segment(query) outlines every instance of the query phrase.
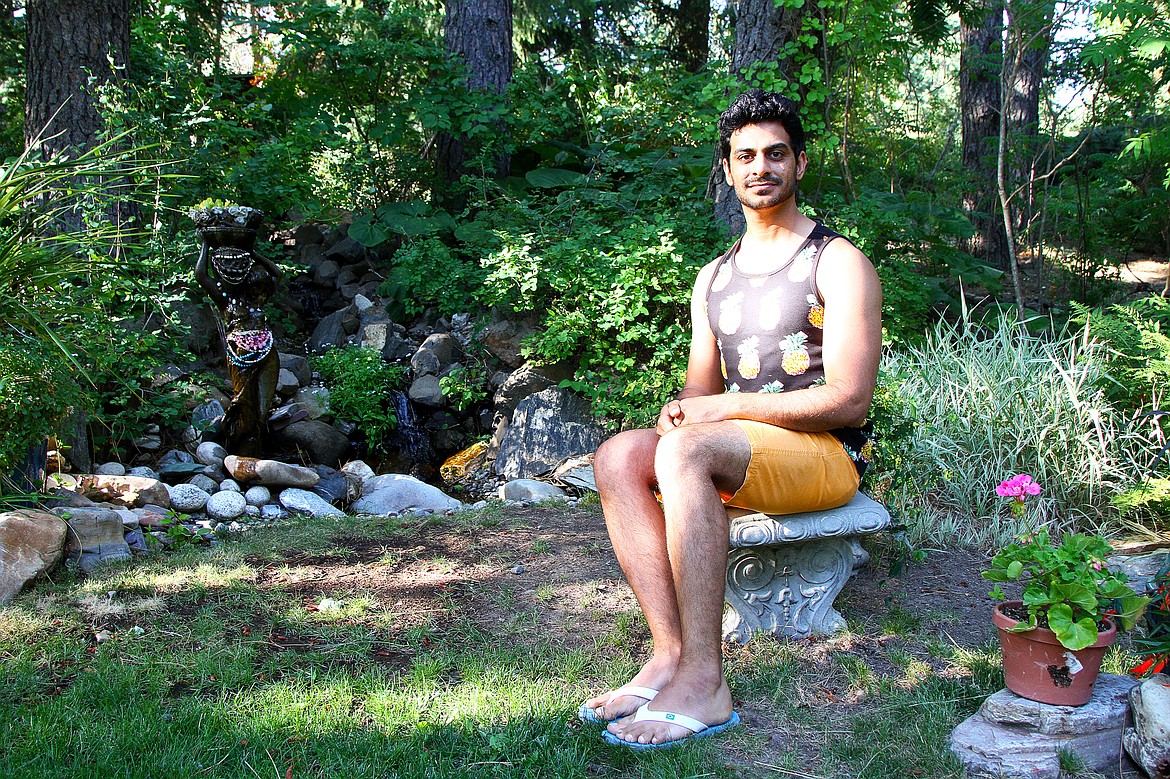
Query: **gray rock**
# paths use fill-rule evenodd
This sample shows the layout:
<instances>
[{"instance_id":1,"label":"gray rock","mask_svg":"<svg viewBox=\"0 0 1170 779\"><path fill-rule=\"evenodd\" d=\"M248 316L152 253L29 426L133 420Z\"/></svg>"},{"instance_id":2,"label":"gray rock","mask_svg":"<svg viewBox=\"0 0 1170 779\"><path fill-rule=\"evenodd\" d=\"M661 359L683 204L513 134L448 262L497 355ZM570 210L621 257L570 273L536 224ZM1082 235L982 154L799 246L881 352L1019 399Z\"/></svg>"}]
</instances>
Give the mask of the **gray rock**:
<instances>
[{"instance_id":1,"label":"gray rock","mask_svg":"<svg viewBox=\"0 0 1170 779\"><path fill-rule=\"evenodd\" d=\"M282 506L275 504L268 504L261 507L260 514L261 518L266 520L273 521L288 519L288 513Z\"/></svg>"},{"instance_id":2,"label":"gray rock","mask_svg":"<svg viewBox=\"0 0 1170 779\"><path fill-rule=\"evenodd\" d=\"M509 478L532 478L545 474L566 458L595 451L603 440L604 430L590 417L588 405L576 395L560 388L549 388L522 401L515 410L512 422L505 430L493 468L496 474Z\"/></svg>"},{"instance_id":3,"label":"gray rock","mask_svg":"<svg viewBox=\"0 0 1170 779\"><path fill-rule=\"evenodd\" d=\"M216 423L224 417L225 410L221 402L217 400L211 400L196 407L192 412L191 426L201 432L215 429Z\"/></svg>"},{"instance_id":4,"label":"gray rock","mask_svg":"<svg viewBox=\"0 0 1170 779\"><path fill-rule=\"evenodd\" d=\"M1125 749L1137 764L1153 779L1170 779L1170 674L1155 674L1130 691L1130 708L1132 712L1132 725L1126 728L1123 734L1123 742Z\"/></svg>"},{"instance_id":5,"label":"gray rock","mask_svg":"<svg viewBox=\"0 0 1170 779\"><path fill-rule=\"evenodd\" d=\"M203 510L211 495L202 489L189 483L170 486L170 495L171 507L179 512L191 513Z\"/></svg>"},{"instance_id":6,"label":"gray rock","mask_svg":"<svg viewBox=\"0 0 1170 779\"><path fill-rule=\"evenodd\" d=\"M162 442L161 437L157 434L148 434L143 436L132 439L131 443L135 448L141 452L155 452L162 448Z\"/></svg>"},{"instance_id":7,"label":"gray rock","mask_svg":"<svg viewBox=\"0 0 1170 779\"><path fill-rule=\"evenodd\" d=\"M127 473L125 466L118 462L110 461L102 464L96 467L94 471L95 475L116 476L125 476Z\"/></svg>"},{"instance_id":8,"label":"gray rock","mask_svg":"<svg viewBox=\"0 0 1170 779\"><path fill-rule=\"evenodd\" d=\"M128 470L127 475L143 478L155 479L159 479L159 473L152 468L145 466L137 466Z\"/></svg>"},{"instance_id":9,"label":"gray rock","mask_svg":"<svg viewBox=\"0 0 1170 779\"><path fill-rule=\"evenodd\" d=\"M216 479L204 474L197 474L192 477L188 483L193 486L197 487L205 492L209 495L219 489L219 483L225 479L226 475L222 478Z\"/></svg>"},{"instance_id":10,"label":"gray rock","mask_svg":"<svg viewBox=\"0 0 1170 779\"><path fill-rule=\"evenodd\" d=\"M530 363L526 363L509 375L494 395L493 402L496 411L505 416L511 416L514 410L522 400L549 388L557 386L561 381L572 377L572 370L565 365L543 366L536 366Z\"/></svg>"},{"instance_id":11,"label":"gray rock","mask_svg":"<svg viewBox=\"0 0 1170 779\"><path fill-rule=\"evenodd\" d=\"M451 365L458 361L462 353L461 347L456 338L446 333L435 333L425 339L411 360L411 368L417 376L429 374L438 374Z\"/></svg>"},{"instance_id":12,"label":"gray rock","mask_svg":"<svg viewBox=\"0 0 1170 779\"><path fill-rule=\"evenodd\" d=\"M413 381L408 391L408 397L416 403L434 408L441 407L444 402L444 398L439 379L436 375L428 374L421 376Z\"/></svg>"},{"instance_id":13,"label":"gray rock","mask_svg":"<svg viewBox=\"0 0 1170 779\"><path fill-rule=\"evenodd\" d=\"M319 226L311 223L306 223L298 226L294 231L293 238L296 246L300 247L314 245L319 245L323 242L324 238L323 234Z\"/></svg>"},{"instance_id":14,"label":"gray rock","mask_svg":"<svg viewBox=\"0 0 1170 779\"><path fill-rule=\"evenodd\" d=\"M363 497L354 503L352 508L355 513L378 515L398 514L407 511L420 510L444 511L449 509L458 510L464 506L461 502L447 495L437 488L413 477L401 474L385 474L368 480L363 486Z\"/></svg>"},{"instance_id":15,"label":"gray rock","mask_svg":"<svg viewBox=\"0 0 1170 779\"><path fill-rule=\"evenodd\" d=\"M308 348L311 353L319 354L340 346L345 336L343 321L345 317L345 311L341 310L323 317L315 328L309 339Z\"/></svg>"},{"instance_id":16,"label":"gray rock","mask_svg":"<svg viewBox=\"0 0 1170 779\"><path fill-rule=\"evenodd\" d=\"M279 353L280 367L291 372L301 386L306 386L311 383L312 375L311 369L306 358L302 356L284 353Z\"/></svg>"},{"instance_id":17,"label":"gray rock","mask_svg":"<svg viewBox=\"0 0 1170 779\"><path fill-rule=\"evenodd\" d=\"M195 454L195 458L196 462L205 466L222 466L224 460L229 454L225 448L219 444L214 442L208 441L200 444L197 448Z\"/></svg>"},{"instance_id":18,"label":"gray rock","mask_svg":"<svg viewBox=\"0 0 1170 779\"><path fill-rule=\"evenodd\" d=\"M159 467L159 479L171 484L187 481L193 476L206 470L209 466L191 462L173 462Z\"/></svg>"},{"instance_id":19,"label":"gray rock","mask_svg":"<svg viewBox=\"0 0 1170 779\"><path fill-rule=\"evenodd\" d=\"M245 508L245 513L248 517L255 518L260 518L261 510L259 506L248 504Z\"/></svg>"},{"instance_id":20,"label":"gray rock","mask_svg":"<svg viewBox=\"0 0 1170 779\"><path fill-rule=\"evenodd\" d=\"M348 267L342 266L334 283L338 289L343 289L347 286L352 285L356 287L355 283L359 277L352 267ZM352 299L353 296L345 296Z\"/></svg>"},{"instance_id":21,"label":"gray rock","mask_svg":"<svg viewBox=\"0 0 1170 779\"><path fill-rule=\"evenodd\" d=\"M352 448L348 437L331 425L318 419L308 419L289 424L274 434L274 439L287 449L304 452L310 462L332 466L339 466L350 458Z\"/></svg>"},{"instance_id":22,"label":"gray rock","mask_svg":"<svg viewBox=\"0 0 1170 779\"><path fill-rule=\"evenodd\" d=\"M359 293L354 298L352 302L360 314L364 316L370 309L374 308L375 304L368 298L366 296Z\"/></svg>"},{"instance_id":23,"label":"gray rock","mask_svg":"<svg viewBox=\"0 0 1170 779\"><path fill-rule=\"evenodd\" d=\"M366 250L364 246L355 240L347 236L336 243L326 251L326 256L337 260L338 264L342 264L347 265L357 263L364 259L366 255Z\"/></svg>"},{"instance_id":24,"label":"gray rock","mask_svg":"<svg viewBox=\"0 0 1170 779\"><path fill-rule=\"evenodd\" d=\"M114 511L97 507L92 508L56 509L52 512L58 515L69 514L67 521L71 529L66 552L70 557L76 556L79 567L83 573L90 574L98 567L105 564L130 559L133 554L124 539L124 530L121 517Z\"/></svg>"},{"instance_id":25,"label":"gray rock","mask_svg":"<svg viewBox=\"0 0 1170 779\"><path fill-rule=\"evenodd\" d=\"M234 456L225 457L225 465L233 476L246 483L257 483L269 486L286 486L310 488L319 481L319 476L311 469L273 460L264 460Z\"/></svg>"},{"instance_id":26,"label":"gray rock","mask_svg":"<svg viewBox=\"0 0 1170 779\"><path fill-rule=\"evenodd\" d=\"M240 484L234 480L229 478L222 481L218 486L220 491L225 491L238 493L242 493L243 490Z\"/></svg>"},{"instance_id":27,"label":"gray rock","mask_svg":"<svg viewBox=\"0 0 1170 779\"><path fill-rule=\"evenodd\" d=\"M316 494L302 489L290 488L282 491L279 496L279 501L284 508L292 512L307 514L314 517L344 517L345 513L332 505Z\"/></svg>"},{"instance_id":28,"label":"gray rock","mask_svg":"<svg viewBox=\"0 0 1170 779\"><path fill-rule=\"evenodd\" d=\"M133 554L142 555L150 553L142 531L137 528L125 534L124 539Z\"/></svg>"},{"instance_id":29,"label":"gray rock","mask_svg":"<svg viewBox=\"0 0 1170 779\"><path fill-rule=\"evenodd\" d=\"M279 370L276 388L276 392L282 397L287 397L295 393L301 386L295 375L289 370L283 368Z\"/></svg>"},{"instance_id":30,"label":"gray rock","mask_svg":"<svg viewBox=\"0 0 1170 779\"><path fill-rule=\"evenodd\" d=\"M311 491L333 504L346 500L349 490L349 483L346 476L338 470L322 465L317 465L312 468L321 478Z\"/></svg>"},{"instance_id":31,"label":"gray rock","mask_svg":"<svg viewBox=\"0 0 1170 779\"><path fill-rule=\"evenodd\" d=\"M139 515L144 509L133 510L120 508L118 509L112 509L120 516L124 530L131 530L140 526Z\"/></svg>"},{"instance_id":32,"label":"gray rock","mask_svg":"<svg viewBox=\"0 0 1170 779\"><path fill-rule=\"evenodd\" d=\"M567 497L565 490L545 482L531 479L513 479L500 486L500 498L504 500L535 501Z\"/></svg>"},{"instance_id":33,"label":"gray rock","mask_svg":"<svg viewBox=\"0 0 1170 779\"><path fill-rule=\"evenodd\" d=\"M308 419L316 419L330 416L329 393L327 388L320 386L303 387L294 394L292 402L308 413Z\"/></svg>"},{"instance_id":34,"label":"gray rock","mask_svg":"<svg viewBox=\"0 0 1170 779\"><path fill-rule=\"evenodd\" d=\"M271 499L271 493L269 489L263 486L258 485L249 488L244 494L245 500L250 506L259 507L269 503Z\"/></svg>"},{"instance_id":35,"label":"gray rock","mask_svg":"<svg viewBox=\"0 0 1170 779\"><path fill-rule=\"evenodd\" d=\"M978 712L959 725L952 733L949 745L972 779L998 779L1002 777L1028 777L1032 779L1058 779L1061 775L1058 751L1068 752L1080 757L1089 771L1100 771L1116 765L1129 690L1137 683L1131 678L1102 673L1098 678L1091 700L1082 707L1060 707L1026 700L1007 690L1001 690L988 698Z\"/></svg>"},{"instance_id":36,"label":"gray rock","mask_svg":"<svg viewBox=\"0 0 1170 779\"><path fill-rule=\"evenodd\" d=\"M159 459L158 463L160 472L168 466L180 463L193 463L194 459L191 454L182 450L172 449L162 455Z\"/></svg>"},{"instance_id":37,"label":"gray rock","mask_svg":"<svg viewBox=\"0 0 1170 779\"><path fill-rule=\"evenodd\" d=\"M490 323L479 336L480 341L489 352L511 368L522 366L523 358L521 346L524 339L536 331L536 324L533 320L515 321L504 319L499 319Z\"/></svg>"},{"instance_id":38,"label":"gray rock","mask_svg":"<svg viewBox=\"0 0 1170 779\"><path fill-rule=\"evenodd\" d=\"M67 525L59 517L49 513L31 510L18 510L0 513L0 606L6 605L29 583L49 573L62 559L68 530Z\"/></svg>"},{"instance_id":39,"label":"gray rock","mask_svg":"<svg viewBox=\"0 0 1170 779\"><path fill-rule=\"evenodd\" d=\"M331 259L325 259L316 269L313 276L313 280L316 285L323 287L334 287L340 270L339 264L335 261Z\"/></svg>"},{"instance_id":40,"label":"gray rock","mask_svg":"<svg viewBox=\"0 0 1170 779\"><path fill-rule=\"evenodd\" d=\"M1164 549L1140 554L1120 554L1109 557L1106 562L1111 570L1125 574L1128 580L1128 584L1135 592L1144 593L1151 583L1162 566L1166 564L1170 551Z\"/></svg>"},{"instance_id":41,"label":"gray rock","mask_svg":"<svg viewBox=\"0 0 1170 779\"><path fill-rule=\"evenodd\" d=\"M206 505L206 512L209 517L221 521L231 521L243 515L246 510L247 503L242 493L230 491L222 491L210 496Z\"/></svg>"}]
</instances>

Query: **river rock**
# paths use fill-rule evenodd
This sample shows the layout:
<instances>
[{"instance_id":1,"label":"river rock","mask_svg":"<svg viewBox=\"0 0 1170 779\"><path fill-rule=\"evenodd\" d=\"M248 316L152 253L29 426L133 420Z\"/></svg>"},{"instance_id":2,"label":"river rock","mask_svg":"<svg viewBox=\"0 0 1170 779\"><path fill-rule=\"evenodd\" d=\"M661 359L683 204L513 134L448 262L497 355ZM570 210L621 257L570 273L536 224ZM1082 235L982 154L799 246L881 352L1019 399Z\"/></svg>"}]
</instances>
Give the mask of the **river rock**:
<instances>
[{"instance_id":1,"label":"river rock","mask_svg":"<svg viewBox=\"0 0 1170 779\"><path fill-rule=\"evenodd\" d=\"M1089 771L1101 771L1118 763L1118 749L1130 690L1137 682L1128 677L1102 673L1098 678L1090 702L1080 707L1055 706L1027 700L1005 689L990 696L976 713L959 725L952 733L949 745L972 779L1000 779L1004 777L1026 777L1030 779L1059 779L1062 775L1058 751L1067 751L1079 757Z\"/></svg>"},{"instance_id":2,"label":"river rock","mask_svg":"<svg viewBox=\"0 0 1170 779\"><path fill-rule=\"evenodd\" d=\"M436 333L427 337L415 353L411 360L411 368L416 376L433 375L441 374L458 360L462 350L457 340L449 334L443 333Z\"/></svg>"},{"instance_id":3,"label":"river rock","mask_svg":"<svg viewBox=\"0 0 1170 779\"><path fill-rule=\"evenodd\" d=\"M188 452L176 449L171 449L159 458L158 462L160 473L169 465L180 463L194 463L194 457Z\"/></svg>"},{"instance_id":4,"label":"river rock","mask_svg":"<svg viewBox=\"0 0 1170 779\"><path fill-rule=\"evenodd\" d=\"M594 421L584 400L564 389L552 387L527 398L516 407L512 421L505 430L493 468L496 474L509 478L532 478L547 473L566 458L595 451L603 440L604 432L601 426Z\"/></svg>"},{"instance_id":5,"label":"river rock","mask_svg":"<svg viewBox=\"0 0 1170 779\"><path fill-rule=\"evenodd\" d=\"M349 483L346 476L339 470L322 465L317 465L312 468L320 476L320 481L310 490L331 503L336 504L347 499L349 492Z\"/></svg>"},{"instance_id":6,"label":"river rock","mask_svg":"<svg viewBox=\"0 0 1170 779\"><path fill-rule=\"evenodd\" d=\"M307 514L314 517L344 517L346 513L333 506L316 494L303 489L291 488L282 491L279 496L279 501L284 508L293 512Z\"/></svg>"},{"instance_id":7,"label":"river rock","mask_svg":"<svg viewBox=\"0 0 1170 779\"><path fill-rule=\"evenodd\" d=\"M285 486L311 488L319 481L319 476L311 469L273 460L264 460L230 455L225 460L224 465L233 476L242 483L257 483L267 486Z\"/></svg>"},{"instance_id":8,"label":"river rock","mask_svg":"<svg viewBox=\"0 0 1170 779\"><path fill-rule=\"evenodd\" d=\"M288 514L282 506L275 504L268 504L260 507L260 517L265 520L272 521L283 520L288 518Z\"/></svg>"},{"instance_id":9,"label":"river rock","mask_svg":"<svg viewBox=\"0 0 1170 779\"><path fill-rule=\"evenodd\" d=\"M364 486L365 482L372 478L376 475L374 471L368 464L361 460L351 460L341 467L341 472L359 484Z\"/></svg>"},{"instance_id":10,"label":"river rock","mask_svg":"<svg viewBox=\"0 0 1170 779\"><path fill-rule=\"evenodd\" d=\"M94 475L113 476L125 476L127 472L124 465L116 461L112 461L98 465L94 471Z\"/></svg>"},{"instance_id":11,"label":"river rock","mask_svg":"<svg viewBox=\"0 0 1170 779\"><path fill-rule=\"evenodd\" d=\"M289 449L303 451L310 462L337 467L350 458L351 446L348 437L331 425L318 419L308 419L292 423L274 433L274 437L281 445Z\"/></svg>"},{"instance_id":12,"label":"river rock","mask_svg":"<svg viewBox=\"0 0 1170 779\"><path fill-rule=\"evenodd\" d=\"M201 473L192 477L188 483L202 490L210 495L219 489L219 484L223 479L216 479Z\"/></svg>"},{"instance_id":13,"label":"river rock","mask_svg":"<svg viewBox=\"0 0 1170 779\"><path fill-rule=\"evenodd\" d=\"M331 416L329 401L329 392L327 388L320 386L310 386L299 389L293 396L292 404L306 413L308 419L316 419Z\"/></svg>"},{"instance_id":14,"label":"river rock","mask_svg":"<svg viewBox=\"0 0 1170 779\"><path fill-rule=\"evenodd\" d=\"M211 466L205 466L201 464L192 462L173 462L159 468L159 479L170 484L174 484L187 481L196 474L203 472Z\"/></svg>"},{"instance_id":15,"label":"river rock","mask_svg":"<svg viewBox=\"0 0 1170 779\"><path fill-rule=\"evenodd\" d=\"M159 479L161 475L155 470L147 466L136 466L128 470L127 475L144 478Z\"/></svg>"},{"instance_id":16,"label":"river rock","mask_svg":"<svg viewBox=\"0 0 1170 779\"><path fill-rule=\"evenodd\" d=\"M287 397L293 394L299 389L301 385L292 372L283 368L279 370L276 388L276 393L282 397Z\"/></svg>"},{"instance_id":17,"label":"river rock","mask_svg":"<svg viewBox=\"0 0 1170 779\"><path fill-rule=\"evenodd\" d=\"M363 497L354 503L352 508L355 513L378 515L398 514L406 511L419 510L441 511L462 509L461 502L447 495L437 488L408 475L398 474L384 474L368 480L363 487Z\"/></svg>"},{"instance_id":18,"label":"river rock","mask_svg":"<svg viewBox=\"0 0 1170 779\"><path fill-rule=\"evenodd\" d=\"M167 486L159 480L128 476L84 475L79 481L79 491L88 498L101 502L110 502L132 507L140 507L148 503L169 506L169 494Z\"/></svg>"},{"instance_id":19,"label":"river rock","mask_svg":"<svg viewBox=\"0 0 1170 779\"><path fill-rule=\"evenodd\" d=\"M260 485L248 488L244 495L246 502L251 506L260 507L270 502L271 498L271 493L269 489Z\"/></svg>"},{"instance_id":20,"label":"river rock","mask_svg":"<svg viewBox=\"0 0 1170 779\"><path fill-rule=\"evenodd\" d=\"M207 517L223 522L233 520L245 514L247 502L242 493L229 491L220 491L209 497L206 506Z\"/></svg>"},{"instance_id":21,"label":"river rock","mask_svg":"<svg viewBox=\"0 0 1170 779\"><path fill-rule=\"evenodd\" d=\"M284 353L279 353L279 360L280 368L288 371L293 374L297 382L301 386L307 386L311 383L312 377L311 369L306 358L302 356Z\"/></svg>"},{"instance_id":22,"label":"river rock","mask_svg":"<svg viewBox=\"0 0 1170 779\"><path fill-rule=\"evenodd\" d=\"M229 478L220 482L218 486L218 491L225 491L238 493L242 493L243 490L240 484L234 480Z\"/></svg>"},{"instance_id":23,"label":"river rock","mask_svg":"<svg viewBox=\"0 0 1170 779\"><path fill-rule=\"evenodd\" d=\"M113 510L97 507L73 509L54 509L53 513L66 519L72 531L69 536L66 552L70 557L76 556L79 567L84 574L91 574L99 565L130 559L133 554L124 539L124 530L121 517Z\"/></svg>"},{"instance_id":24,"label":"river rock","mask_svg":"<svg viewBox=\"0 0 1170 779\"><path fill-rule=\"evenodd\" d=\"M204 466L219 466L223 464L224 460L229 454L225 448L219 444L211 441L207 441L200 444L196 449L194 457L196 461Z\"/></svg>"},{"instance_id":25,"label":"river rock","mask_svg":"<svg viewBox=\"0 0 1170 779\"><path fill-rule=\"evenodd\" d=\"M548 483L532 479L513 479L500 486L499 493L501 500L536 501L567 497L567 493L559 487Z\"/></svg>"},{"instance_id":26,"label":"river rock","mask_svg":"<svg viewBox=\"0 0 1170 779\"><path fill-rule=\"evenodd\" d=\"M1132 725L1126 728L1123 734L1123 742L1125 749L1137 764L1153 779L1170 779L1170 675L1155 674L1130 691L1130 706L1132 713Z\"/></svg>"},{"instance_id":27,"label":"river rock","mask_svg":"<svg viewBox=\"0 0 1170 779\"><path fill-rule=\"evenodd\" d=\"M53 514L31 510L18 510L0 513L0 606L6 605L29 583L50 572L62 559L68 529L66 523Z\"/></svg>"},{"instance_id":28,"label":"river rock","mask_svg":"<svg viewBox=\"0 0 1170 779\"><path fill-rule=\"evenodd\" d=\"M434 408L441 407L445 401L438 375L426 374L419 377L412 382L408 392L408 397L415 403Z\"/></svg>"},{"instance_id":29,"label":"river rock","mask_svg":"<svg viewBox=\"0 0 1170 779\"><path fill-rule=\"evenodd\" d=\"M177 511L189 514L203 510L211 495L199 487L189 483L173 485L169 491L171 507Z\"/></svg>"}]
</instances>

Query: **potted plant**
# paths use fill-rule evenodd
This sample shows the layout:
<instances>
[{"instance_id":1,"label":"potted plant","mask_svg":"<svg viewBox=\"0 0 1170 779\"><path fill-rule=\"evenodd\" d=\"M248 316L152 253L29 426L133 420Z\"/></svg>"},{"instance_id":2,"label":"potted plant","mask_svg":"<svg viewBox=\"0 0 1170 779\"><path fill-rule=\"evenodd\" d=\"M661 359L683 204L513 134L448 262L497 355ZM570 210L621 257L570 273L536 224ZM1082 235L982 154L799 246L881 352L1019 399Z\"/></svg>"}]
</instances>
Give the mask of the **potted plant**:
<instances>
[{"instance_id":1,"label":"potted plant","mask_svg":"<svg viewBox=\"0 0 1170 779\"><path fill-rule=\"evenodd\" d=\"M989 595L1004 602L997 605L993 617L1002 645L1006 687L1020 696L1048 704L1078 706L1088 702L1106 650L1116 639L1118 629L1132 629L1149 599L1135 594L1126 584L1126 575L1109 570L1104 561L1112 549L1101 536L1065 533L1059 545L1052 542L1045 528L1022 534L995 555L983 576L996 584ZM1011 498L1014 517L1025 515L1027 498L1040 494L1040 488L1028 474L1021 474L1001 483L996 494ZM1023 581L1022 600L1007 601L999 583Z\"/></svg>"}]
</instances>

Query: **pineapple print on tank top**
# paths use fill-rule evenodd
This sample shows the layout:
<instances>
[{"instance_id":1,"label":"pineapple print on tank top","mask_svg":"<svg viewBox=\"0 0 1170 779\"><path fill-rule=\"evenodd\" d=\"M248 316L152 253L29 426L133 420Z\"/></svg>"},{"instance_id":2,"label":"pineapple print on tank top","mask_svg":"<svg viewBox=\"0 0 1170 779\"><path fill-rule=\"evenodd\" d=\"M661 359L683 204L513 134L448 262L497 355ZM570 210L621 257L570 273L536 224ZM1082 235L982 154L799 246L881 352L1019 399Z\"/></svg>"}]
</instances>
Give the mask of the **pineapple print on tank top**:
<instances>
[{"instance_id":1,"label":"pineapple print on tank top","mask_svg":"<svg viewBox=\"0 0 1170 779\"><path fill-rule=\"evenodd\" d=\"M739 243L720 259L707 294L707 308L710 325L717 339L727 391L770 392L804 389L823 380L822 348L823 305L816 288L816 271L823 247L839 235L818 223L810 235L787 262L769 274L749 274L741 272L734 261Z\"/></svg>"}]
</instances>

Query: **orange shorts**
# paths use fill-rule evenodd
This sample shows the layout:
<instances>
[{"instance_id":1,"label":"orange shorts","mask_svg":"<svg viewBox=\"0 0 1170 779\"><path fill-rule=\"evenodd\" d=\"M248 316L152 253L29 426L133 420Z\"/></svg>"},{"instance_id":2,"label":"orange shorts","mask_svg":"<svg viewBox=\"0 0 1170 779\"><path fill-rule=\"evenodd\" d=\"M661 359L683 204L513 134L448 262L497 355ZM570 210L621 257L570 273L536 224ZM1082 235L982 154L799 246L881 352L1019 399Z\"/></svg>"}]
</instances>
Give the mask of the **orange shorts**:
<instances>
[{"instance_id":1,"label":"orange shorts","mask_svg":"<svg viewBox=\"0 0 1170 779\"><path fill-rule=\"evenodd\" d=\"M751 457L743 484L732 496L723 495L725 505L773 514L789 514L831 509L847 504L857 491L860 479L856 467L838 439L829 432L812 433L795 431L752 420L731 419L746 434L751 448Z\"/></svg>"}]
</instances>

